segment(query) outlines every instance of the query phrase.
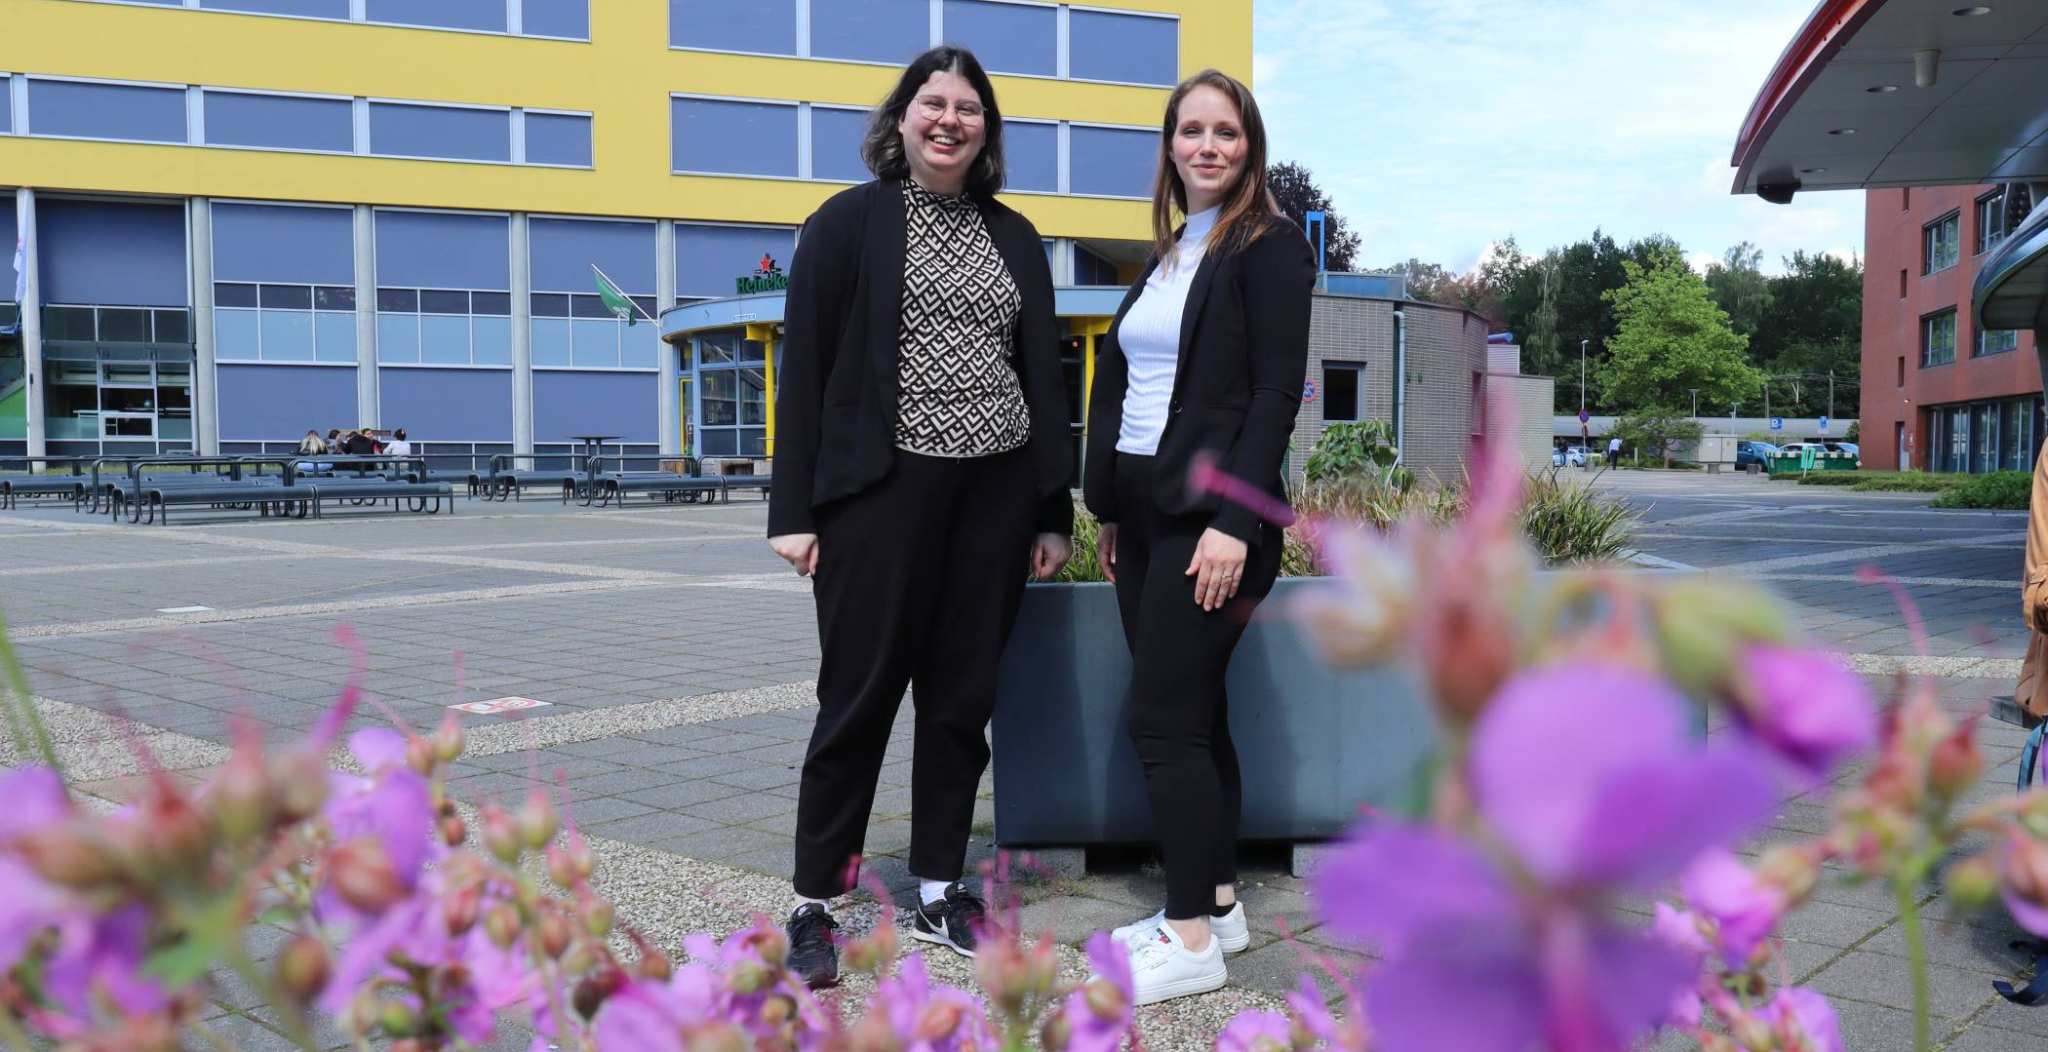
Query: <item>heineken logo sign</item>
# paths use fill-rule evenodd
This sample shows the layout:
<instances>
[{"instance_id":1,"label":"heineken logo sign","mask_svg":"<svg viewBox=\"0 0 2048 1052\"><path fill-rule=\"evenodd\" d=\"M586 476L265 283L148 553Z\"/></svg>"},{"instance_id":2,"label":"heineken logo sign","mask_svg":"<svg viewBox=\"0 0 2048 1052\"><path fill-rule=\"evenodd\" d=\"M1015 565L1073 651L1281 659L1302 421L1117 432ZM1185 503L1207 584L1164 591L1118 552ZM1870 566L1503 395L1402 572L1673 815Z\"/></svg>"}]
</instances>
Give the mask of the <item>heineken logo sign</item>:
<instances>
[{"instance_id":1,"label":"heineken logo sign","mask_svg":"<svg viewBox=\"0 0 2048 1052\"><path fill-rule=\"evenodd\" d=\"M788 278L772 255L764 254L754 274L736 277L736 293L742 295L781 291L788 289Z\"/></svg>"}]
</instances>

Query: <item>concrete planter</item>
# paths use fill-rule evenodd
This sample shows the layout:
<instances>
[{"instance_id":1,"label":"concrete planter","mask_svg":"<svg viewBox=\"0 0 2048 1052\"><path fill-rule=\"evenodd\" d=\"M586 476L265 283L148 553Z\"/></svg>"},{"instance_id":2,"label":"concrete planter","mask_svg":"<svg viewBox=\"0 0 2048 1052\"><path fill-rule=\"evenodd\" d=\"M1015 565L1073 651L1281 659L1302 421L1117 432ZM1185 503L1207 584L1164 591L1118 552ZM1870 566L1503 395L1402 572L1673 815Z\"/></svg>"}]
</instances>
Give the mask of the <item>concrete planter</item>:
<instances>
[{"instance_id":1,"label":"concrete planter","mask_svg":"<svg viewBox=\"0 0 2048 1052\"><path fill-rule=\"evenodd\" d=\"M1031 585L1001 667L1001 688L992 727L996 840L1003 846L1064 847L1151 842L1153 828L1139 764L1125 728L1130 661L1112 589L1108 584ZM1235 653L1227 678L1233 735L1244 777L1242 839L1303 842L1335 837L1351 824L1363 806L1392 807L1406 796L1435 733L1425 701L1412 676L1396 668L1341 673L1321 663L1283 610L1291 597L1327 582L1305 578L1280 580Z\"/></svg>"}]
</instances>

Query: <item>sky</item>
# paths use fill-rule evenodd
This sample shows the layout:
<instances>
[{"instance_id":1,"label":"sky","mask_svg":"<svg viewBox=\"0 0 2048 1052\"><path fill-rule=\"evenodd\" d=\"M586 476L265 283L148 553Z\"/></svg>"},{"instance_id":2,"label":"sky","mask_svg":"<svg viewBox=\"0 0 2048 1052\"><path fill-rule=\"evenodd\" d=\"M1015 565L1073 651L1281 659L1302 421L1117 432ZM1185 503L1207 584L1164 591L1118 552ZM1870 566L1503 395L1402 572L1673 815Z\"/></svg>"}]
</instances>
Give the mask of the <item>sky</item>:
<instances>
[{"instance_id":1,"label":"sky","mask_svg":"<svg viewBox=\"0 0 2048 1052\"><path fill-rule=\"evenodd\" d=\"M1597 227L1622 242L1659 232L1675 237L1698 268L1744 239L1763 249L1765 272L1776 273L1794 249L1860 255L1863 238L1863 194L1859 191L1802 194L1785 207L1730 193L1732 148L1742 119L1779 54L1812 9L1809 0L1254 0L1254 90L1269 131L1271 160L1303 163L1362 242L1357 265L1374 269L1416 257L1463 273L1509 234L1528 254L1586 238Z\"/></svg>"}]
</instances>

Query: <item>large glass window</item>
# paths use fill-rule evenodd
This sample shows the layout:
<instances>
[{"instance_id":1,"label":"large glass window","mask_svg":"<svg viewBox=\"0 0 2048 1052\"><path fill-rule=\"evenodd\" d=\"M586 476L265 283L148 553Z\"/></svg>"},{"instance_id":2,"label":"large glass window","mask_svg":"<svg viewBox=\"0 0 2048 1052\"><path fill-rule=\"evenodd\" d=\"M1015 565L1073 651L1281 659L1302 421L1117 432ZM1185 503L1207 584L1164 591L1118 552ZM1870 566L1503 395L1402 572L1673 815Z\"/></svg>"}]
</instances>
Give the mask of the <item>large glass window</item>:
<instances>
[{"instance_id":1,"label":"large glass window","mask_svg":"<svg viewBox=\"0 0 2048 1052\"><path fill-rule=\"evenodd\" d=\"M1160 85L1174 85L1178 80L1178 22L1173 18L1078 9L1070 11L1069 36L1069 73L1073 78Z\"/></svg>"},{"instance_id":2,"label":"large glass window","mask_svg":"<svg viewBox=\"0 0 2048 1052\"><path fill-rule=\"evenodd\" d=\"M525 140L525 159L526 163L588 168L592 166L593 151L592 136L592 118L587 115L538 112L528 111L524 116Z\"/></svg>"},{"instance_id":3,"label":"large glass window","mask_svg":"<svg viewBox=\"0 0 2048 1052\"><path fill-rule=\"evenodd\" d=\"M378 102L369 103L370 136L369 152L377 155L439 159L510 162L510 114L509 110Z\"/></svg>"},{"instance_id":4,"label":"large glass window","mask_svg":"<svg viewBox=\"0 0 2048 1052\"><path fill-rule=\"evenodd\" d=\"M368 21L396 24L493 32L506 32L506 6L503 0L435 0L426 4L416 0L367 0L366 15Z\"/></svg>"},{"instance_id":5,"label":"large glass window","mask_svg":"<svg viewBox=\"0 0 2048 1052\"><path fill-rule=\"evenodd\" d=\"M2001 241L2008 231L2003 222L2004 189L2002 187L1976 199L1974 217L1974 253L1980 254Z\"/></svg>"},{"instance_id":6,"label":"large glass window","mask_svg":"<svg viewBox=\"0 0 2048 1052\"><path fill-rule=\"evenodd\" d=\"M745 339L743 329L703 333L695 340L696 382L692 385L699 403L693 419L694 444L698 455L765 456L767 414L765 344Z\"/></svg>"},{"instance_id":7,"label":"large glass window","mask_svg":"<svg viewBox=\"0 0 2048 1052\"><path fill-rule=\"evenodd\" d=\"M2032 451L2033 397L2009 400L2001 404L1999 468L2003 470L2027 470L2031 466L2029 459Z\"/></svg>"},{"instance_id":8,"label":"large glass window","mask_svg":"<svg viewBox=\"0 0 2048 1052\"><path fill-rule=\"evenodd\" d=\"M1923 227L1923 274L1932 274L1956 265L1959 258L1960 239L1959 235L1960 213L1951 213Z\"/></svg>"},{"instance_id":9,"label":"large glass window","mask_svg":"<svg viewBox=\"0 0 2048 1052\"><path fill-rule=\"evenodd\" d=\"M773 263L773 272L788 272L795 244L795 230L779 227L705 225L680 222L674 225L678 296L685 299L725 297L737 294L738 280L757 274L763 263Z\"/></svg>"},{"instance_id":10,"label":"large glass window","mask_svg":"<svg viewBox=\"0 0 2048 1052\"><path fill-rule=\"evenodd\" d=\"M346 20L350 17L348 0L200 0L199 5L202 9L276 14L291 17Z\"/></svg>"},{"instance_id":11,"label":"large glass window","mask_svg":"<svg viewBox=\"0 0 2048 1052\"><path fill-rule=\"evenodd\" d=\"M814 57L903 64L928 48L931 36L931 7L928 0L810 0L811 53Z\"/></svg>"},{"instance_id":12,"label":"large glass window","mask_svg":"<svg viewBox=\"0 0 2048 1052\"><path fill-rule=\"evenodd\" d=\"M510 365L510 293L492 290L419 289L380 287L377 293L377 358L385 364Z\"/></svg>"},{"instance_id":13,"label":"large glass window","mask_svg":"<svg viewBox=\"0 0 2048 1052\"><path fill-rule=\"evenodd\" d=\"M205 144L347 153L353 150L352 103L347 99L319 98L257 94L207 89L203 94Z\"/></svg>"},{"instance_id":14,"label":"large glass window","mask_svg":"<svg viewBox=\"0 0 2048 1052\"><path fill-rule=\"evenodd\" d=\"M987 70L995 72L1049 76L1056 76L1058 59L1057 8L1052 4L1003 2L999 0L945 0L942 13L944 41L971 49Z\"/></svg>"},{"instance_id":15,"label":"large glass window","mask_svg":"<svg viewBox=\"0 0 2048 1052\"><path fill-rule=\"evenodd\" d=\"M862 144L870 114L868 110L813 105L810 110L811 124L812 178L861 183L871 177L862 156Z\"/></svg>"},{"instance_id":16,"label":"large glass window","mask_svg":"<svg viewBox=\"0 0 2048 1052\"><path fill-rule=\"evenodd\" d=\"M185 97L183 88L31 78L27 84L33 133L39 135L169 143L188 142Z\"/></svg>"},{"instance_id":17,"label":"large glass window","mask_svg":"<svg viewBox=\"0 0 2048 1052\"><path fill-rule=\"evenodd\" d=\"M522 32L526 35L553 37L577 40L587 40L589 35L588 20L588 0L522 0Z\"/></svg>"},{"instance_id":18,"label":"large glass window","mask_svg":"<svg viewBox=\"0 0 2048 1052\"><path fill-rule=\"evenodd\" d=\"M12 94L14 79L10 76L0 76L0 134L11 134L13 130L12 125Z\"/></svg>"},{"instance_id":19,"label":"large glass window","mask_svg":"<svg viewBox=\"0 0 2048 1052\"><path fill-rule=\"evenodd\" d=\"M1955 359L1956 328L1957 316L1954 308L1923 317L1921 325L1921 367L1928 367L1952 363Z\"/></svg>"},{"instance_id":20,"label":"large glass window","mask_svg":"<svg viewBox=\"0 0 2048 1052\"><path fill-rule=\"evenodd\" d=\"M1977 332L1976 346L1972 355L1981 357L2011 351L2017 348L2018 330L1987 330L1980 328Z\"/></svg>"},{"instance_id":21,"label":"large glass window","mask_svg":"<svg viewBox=\"0 0 2048 1052\"><path fill-rule=\"evenodd\" d=\"M673 172L735 174L793 178L798 175L796 105L693 97L672 98L672 168Z\"/></svg>"},{"instance_id":22,"label":"large glass window","mask_svg":"<svg viewBox=\"0 0 2048 1052\"><path fill-rule=\"evenodd\" d=\"M220 282L214 286L214 329L216 358L225 361L321 362L352 363L357 360L354 313L355 295L354 287Z\"/></svg>"},{"instance_id":23,"label":"large glass window","mask_svg":"<svg viewBox=\"0 0 2048 1052\"><path fill-rule=\"evenodd\" d=\"M1006 120L1003 128L1007 189L1037 192L1057 192L1059 188L1058 155L1058 125L1053 122Z\"/></svg>"},{"instance_id":24,"label":"large glass window","mask_svg":"<svg viewBox=\"0 0 2048 1052\"><path fill-rule=\"evenodd\" d=\"M669 30L671 46L780 55L796 55L796 0L758 0L746 3L734 3L729 0L669 0Z\"/></svg>"},{"instance_id":25,"label":"large glass window","mask_svg":"<svg viewBox=\"0 0 2048 1052\"><path fill-rule=\"evenodd\" d=\"M1069 188L1074 194L1143 198L1150 196L1159 145L1159 133L1155 130L1075 125L1070 128L1070 157Z\"/></svg>"},{"instance_id":26,"label":"large glass window","mask_svg":"<svg viewBox=\"0 0 2048 1052\"><path fill-rule=\"evenodd\" d=\"M637 318L631 326L613 314L596 294L535 293L531 299L533 356L535 366L648 369L659 366L659 336L657 327ZM653 296L636 295L631 298L652 317L656 311L656 300Z\"/></svg>"}]
</instances>

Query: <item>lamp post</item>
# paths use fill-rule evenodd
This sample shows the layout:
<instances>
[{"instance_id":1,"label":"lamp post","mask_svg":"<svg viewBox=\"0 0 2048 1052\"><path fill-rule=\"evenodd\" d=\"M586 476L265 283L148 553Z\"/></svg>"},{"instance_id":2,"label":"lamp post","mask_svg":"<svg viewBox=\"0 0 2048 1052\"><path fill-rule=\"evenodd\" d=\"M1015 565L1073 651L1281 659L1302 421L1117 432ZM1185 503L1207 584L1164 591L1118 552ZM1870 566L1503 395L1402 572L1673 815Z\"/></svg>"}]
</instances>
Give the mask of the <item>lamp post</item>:
<instances>
[{"instance_id":1,"label":"lamp post","mask_svg":"<svg viewBox=\"0 0 2048 1052\"><path fill-rule=\"evenodd\" d=\"M1689 388L1692 400L1692 411L1691 416L1696 419L1698 417L1697 400L1699 388Z\"/></svg>"},{"instance_id":2,"label":"lamp post","mask_svg":"<svg viewBox=\"0 0 2048 1052\"><path fill-rule=\"evenodd\" d=\"M1581 339L1581 412L1584 413L1587 407L1586 349L1590 339Z\"/></svg>"}]
</instances>

